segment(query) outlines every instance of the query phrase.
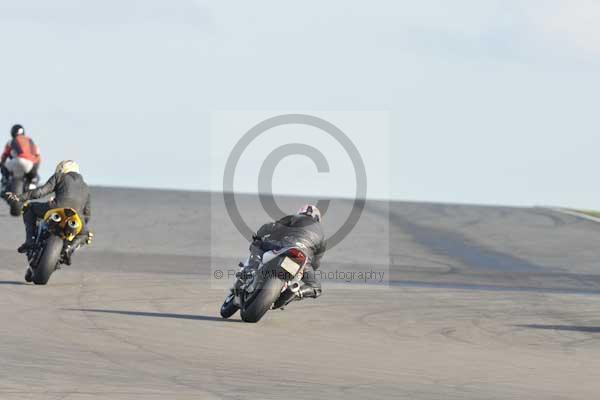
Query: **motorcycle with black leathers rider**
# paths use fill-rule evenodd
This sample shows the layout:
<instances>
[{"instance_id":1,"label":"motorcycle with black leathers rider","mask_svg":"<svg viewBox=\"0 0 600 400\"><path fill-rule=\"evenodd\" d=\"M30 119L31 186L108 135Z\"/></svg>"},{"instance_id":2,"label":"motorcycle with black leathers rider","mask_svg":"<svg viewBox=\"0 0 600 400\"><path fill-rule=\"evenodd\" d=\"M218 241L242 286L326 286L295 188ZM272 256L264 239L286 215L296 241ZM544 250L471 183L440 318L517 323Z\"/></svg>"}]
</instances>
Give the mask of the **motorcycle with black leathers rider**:
<instances>
[{"instance_id":1,"label":"motorcycle with black leathers rider","mask_svg":"<svg viewBox=\"0 0 600 400\"><path fill-rule=\"evenodd\" d=\"M245 263L240 263L237 278L220 310L222 318L231 318L239 309L244 322L258 322L269 309L281 309L292 301L307 298L318 298L322 292L321 285L315 273L326 250L326 242L320 220L320 213L315 206L305 206L295 215L289 215L275 222L263 225L254 236L250 249L250 255Z\"/></svg>"},{"instance_id":2,"label":"motorcycle with black leathers rider","mask_svg":"<svg viewBox=\"0 0 600 400\"><path fill-rule=\"evenodd\" d=\"M7 192L6 196L9 202L24 203L24 213L23 217L26 230L26 242L18 248L18 252L26 254L29 264L25 277L26 281L41 285L45 285L54 271L60 268L62 264L71 265L71 256L80 247L86 244L91 244L93 234L86 228L91 216L91 206L89 189L80 173L78 164L70 159L62 162L57 166L55 174L40 188L19 195ZM33 200L43 198L52 194L50 202L29 202Z\"/></svg>"}]
</instances>

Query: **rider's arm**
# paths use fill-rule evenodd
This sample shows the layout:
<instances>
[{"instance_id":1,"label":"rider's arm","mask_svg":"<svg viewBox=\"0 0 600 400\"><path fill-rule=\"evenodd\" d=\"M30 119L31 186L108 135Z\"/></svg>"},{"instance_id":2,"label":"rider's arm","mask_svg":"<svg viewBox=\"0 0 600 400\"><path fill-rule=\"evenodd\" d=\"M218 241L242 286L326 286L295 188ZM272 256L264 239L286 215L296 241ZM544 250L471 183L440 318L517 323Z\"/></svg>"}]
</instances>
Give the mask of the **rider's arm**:
<instances>
[{"instance_id":1,"label":"rider's arm","mask_svg":"<svg viewBox=\"0 0 600 400\"><path fill-rule=\"evenodd\" d=\"M4 165L6 161L10 156L11 152L11 146L8 144L6 145L1 157L0 162L1 165Z\"/></svg>"},{"instance_id":2,"label":"rider's arm","mask_svg":"<svg viewBox=\"0 0 600 400\"><path fill-rule=\"evenodd\" d=\"M32 140L33 148L33 152L37 159L36 163L42 162L41 161L41 154L39 146Z\"/></svg>"},{"instance_id":3,"label":"rider's arm","mask_svg":"<svg viewBox=\"0 0 600 400\"><path fill-rule=\"evenodd\" d=\"M257 231L256 236L257 237L262 239L266 236L270 235L273 231L276 223L272 222L273 223L269 223L265 224Z\"/></svg>"},{"instance_id":4,"label":"rider's arm","mask_svg":"<svg viewBox=\"0 0 600 400\"><path fill-rule=\"evenodd\" d=\"M263 242L262 242L264 237L271 234L272 231L275 224L276 223L268 223L261 226L261 227L253 236L252 238L253 240L250 246L250 250L253 251L253 247L258 248L256 249L261 249Z\"/></svg>"},{"instance_id":5,"label":"rider's arm","mask_svg":"<svg viewBox=\"0 0 600 400\"><path fill-rule=\"evenodd\" d=\"M44 185L38 188L31 191L28 191L19 196L20 200L23 201L42 198L54 192L56 185L58 181L58 175L54 173Z\"/></svg>"},{"instance_id":6,"label":"rider's arm","mask_svg":"<svg viewBox=\"0 0 600 400\"><path fill-rule=\"evenodd\" d=\"M287 216L277 221L265 224L259 229L255 236L255 237L259 238L263 240L273 233L278 227L284 226L288 226L293 216Z\"/></svg>"}]
</instances>

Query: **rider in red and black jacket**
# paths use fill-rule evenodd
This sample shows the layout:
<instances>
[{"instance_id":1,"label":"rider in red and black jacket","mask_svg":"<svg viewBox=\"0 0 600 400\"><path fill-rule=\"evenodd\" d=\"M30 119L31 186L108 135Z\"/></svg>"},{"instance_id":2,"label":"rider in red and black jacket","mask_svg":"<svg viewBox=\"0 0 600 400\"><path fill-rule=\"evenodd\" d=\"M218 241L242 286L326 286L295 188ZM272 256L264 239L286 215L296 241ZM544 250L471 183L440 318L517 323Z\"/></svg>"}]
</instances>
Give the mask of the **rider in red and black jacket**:
<instances>
[{"instance_id":1,"label":"rider in red and black jacket","mask_svg":"<svg viewBox=\"0 0 600 400\"><path fill-rule=\"evenodd\" d=\"M12 138L6 145L0 159L0 168L4 177L8 177L11 173L18 177L25 176L33 182L37 182L39 166L41 162L41 157L39 148L31 138L25 135L25 131L22 125L16 124L11 129L11 134Z\"/></svg>"}]
</instances>

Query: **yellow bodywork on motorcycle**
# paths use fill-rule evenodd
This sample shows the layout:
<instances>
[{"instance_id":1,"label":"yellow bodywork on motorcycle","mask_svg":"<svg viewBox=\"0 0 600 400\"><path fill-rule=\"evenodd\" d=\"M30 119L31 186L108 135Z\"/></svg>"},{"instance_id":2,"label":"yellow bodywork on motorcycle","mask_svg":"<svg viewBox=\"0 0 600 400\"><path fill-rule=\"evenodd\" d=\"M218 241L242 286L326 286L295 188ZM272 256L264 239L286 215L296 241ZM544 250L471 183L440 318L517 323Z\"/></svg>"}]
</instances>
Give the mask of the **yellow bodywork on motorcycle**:
<instances>
[{"instance_id":1,"label":"yellow bodywork on motorcycle","mask_svg":"<svg viewBox=\"0 0 600 400\"><path fill-rule=\"evenodd\" d=\"M44 219L49 226L53 226L55 232L57 231L60 233L63 240L72 241L83 229L84 225L82 220L76 210L69 208L56 208L48 211L44 214Z\"/></svg>"}]
</instances>

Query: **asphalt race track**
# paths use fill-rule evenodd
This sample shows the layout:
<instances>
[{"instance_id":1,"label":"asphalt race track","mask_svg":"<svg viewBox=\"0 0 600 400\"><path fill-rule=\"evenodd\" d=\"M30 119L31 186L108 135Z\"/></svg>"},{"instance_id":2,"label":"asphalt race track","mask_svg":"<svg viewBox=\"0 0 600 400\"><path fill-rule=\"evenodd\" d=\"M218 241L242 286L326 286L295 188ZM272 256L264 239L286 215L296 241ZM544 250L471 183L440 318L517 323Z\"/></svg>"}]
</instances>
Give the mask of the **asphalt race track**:
<instances>
[{"instance_id":1,"label":"asphalt race track","mask_svg":"<svg viewBox=\"0 0 600 400\"><path fill-rule=\"evenodd\" d=\"M226 322L218 314L228 280L215 278L217 270L225 274L246 252L247 244L234 228L217 194L95 188L94 195L95 245L74 255L74 265L56 272L46 288L22 283L26 260L14 251L23 239L22 222L10 217L3 203L0 215L0 399L100 400L135 399L331 399L598 399L600 387L600 224L542 209L370 202L357 226L343 242L325 255L323 271L328 273L322 298L294 304L285 311L271 311L258 325L240 323L237 316ZM256 197L240 196L237 203L251 226L259 225L266 218ZM329 232L344 222L352 202L334 200L324 221ZM307 200L285 198L278 201L281 207L292 211Z\"/></svg>"}]
</instances>

